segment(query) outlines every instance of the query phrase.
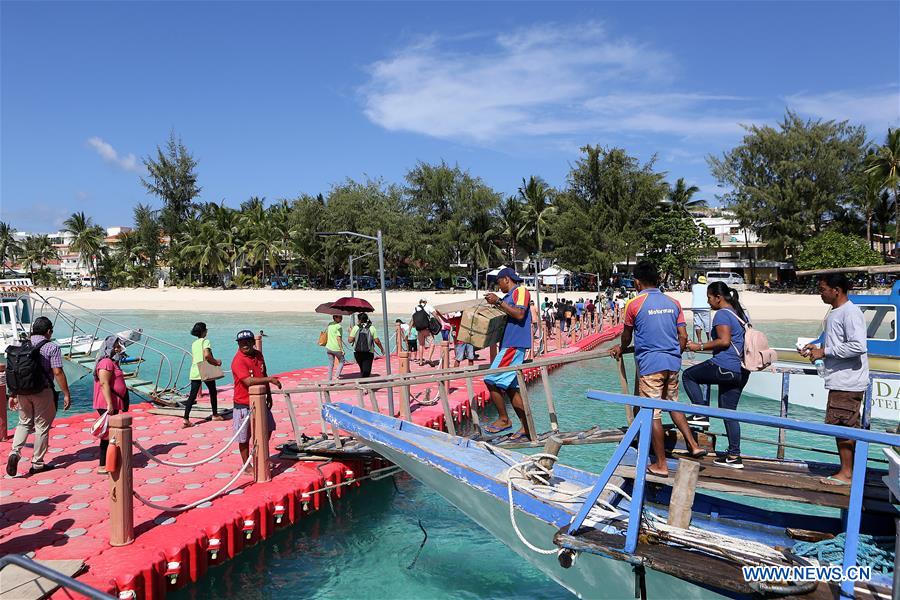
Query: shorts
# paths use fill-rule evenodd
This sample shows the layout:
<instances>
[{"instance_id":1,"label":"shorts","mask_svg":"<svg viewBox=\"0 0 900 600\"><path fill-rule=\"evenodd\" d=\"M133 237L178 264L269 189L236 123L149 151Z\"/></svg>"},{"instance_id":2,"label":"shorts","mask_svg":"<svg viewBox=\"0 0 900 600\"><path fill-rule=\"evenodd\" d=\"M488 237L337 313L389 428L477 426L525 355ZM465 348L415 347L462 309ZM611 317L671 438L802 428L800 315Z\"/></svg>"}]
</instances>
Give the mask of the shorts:
<instances>
[{"instance_id":1,"label":"shorts","mask_svg":"<svg viewBox=\"0 0 900 600\"><path fill-rule=\"evenodd\" d=\"M838 425L855 428L860 428L860 407L864 397L864 391L850 391L828 390L828 394L825 423L832 425Z\"/></svg>"},{"instance_id":2,"label":"shorts","mask_svg":"<svg viewBox=\"0 0 900 600\"><path fill-rule=\"evenodd\" d=\"M674 371L666 370L655 373L639 376L636 382L636 395L642 397L676 401L678 400L679 388L679 371ZM654 409L653 414L653 419L662 419L662 411L659 409Z\"/></svg>"},{"instance_id":3,"label":"shorts","mask_svg":"<svg viewBox=\"0 0 900 600\"><path fill-rule=\"evenodd\" d=\"M407 340L408 348L409 352L416 352L418 348L418 341L415 339L410 339L412 340Z\"/></svg>"},{"instance_id":4,"label":"shorts","mask_svg":"<svg viewBox=\"0 0 900 600\"><path fill-rule=\"evenodd\" d=\"M457 361L460 362L464 360L475 360L475 350L473 345L469 343L457 343L455 346L455 356Z\"/></svg>"},{"instance_id":5,"label":"shorts","mask_svg":"<svg viewBox=\"0 0 900 600\"><path fill-rule=\"evenodd\" d=\"M490 368L492 369L523 364L525 356L526 349L518 348L501 348L492 363ZM486 384L503 390L518 389L518 382L515 370L506 372L494 374L483 377Z\"/></svg>"},{"instance_id":6,"label":"shorts","mask_svg":"<svg viewBox=\"0 0 900 600\"><path fill-rule=\"evenodd\" d=\"M449 341L449 337L450 331L445 329L441 331L442 342L443 341Z\"/></svg>"},{"instance_id":7,"label":"shorts","mask_svg":"<svg viewBox=\"0 0 900 600\"><path fill-rule=\"evenodd\" d=\"M234 405L232 415L232 420L233 432L235 433L241 430L237 437L238 443L248 443L250 438L251 428L249 420L247 425L241 428L244 420L250 412L249 406L238 405ZM276 430L276 424L274 418L270 409L267 409L267 418L269 430L269 435Z\"/></svg>"},{"instance_id":8,"label":"shorts","mask_svg":"<svg viewBox=\"0 0 900 600\"><path fill-rule=\"evenodd\" d=\"M710 318L711 312L710 310L705 310L695 309L693 312L693 327L695 330L699 329L709 334L711 330Z\"/></svg>"}]
</instances>

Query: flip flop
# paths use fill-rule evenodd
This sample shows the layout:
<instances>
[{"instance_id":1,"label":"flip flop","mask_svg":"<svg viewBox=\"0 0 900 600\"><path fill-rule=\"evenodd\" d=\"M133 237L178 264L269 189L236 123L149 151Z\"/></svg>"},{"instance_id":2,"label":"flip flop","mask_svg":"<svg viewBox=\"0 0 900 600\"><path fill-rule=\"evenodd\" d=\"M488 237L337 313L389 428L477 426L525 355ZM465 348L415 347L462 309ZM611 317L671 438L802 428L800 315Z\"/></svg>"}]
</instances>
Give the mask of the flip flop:
<instances>
[{"instance_id":1,"label":"flip flop","mask_svg":"<svg viewBox=\"0 0 900 600\"><path fill-rule=\"evenodd\" d=\"M704 457L708 455L708 450L704 449L700 449L698 452L694 453L688 453L687 456L692 459L699 459Z\"/></svg>"},{"instance_id":2,"label":"flip flop","mask_svg":"<svg viewBox=\"0 0 900 600\"><path fill-rule=\"evenodd\" d=\"M662 478L666 478L668 477L668 473L664 474L658 473L653 471L648 467L646 471L647 474Z\"/></svg>"},{"instance_id":3,"label":"flip flop","mask_svg":"<svg viewBox=\"0 0 900 600\"><path fill-rule=\"evenodd\" d=\"M819 479L820 483L830 486L846 486L851 485L847 482L832 476L824 477Z\"/></svg>"},{"instance_id":4,"label":"flip flop","mask_svg":"<svg viewBox=\"0 0 900 600\"><path fill-rule=\"evenodd\" d=\"M504 441L505 442L519 443L526 442L530 442L528 435L524 432L517 432L509 435Z\"/></svg>"},{"instance_id":5,"label":"flip flop","mask_svg":"<svg viewBox=\"0 0 900 600\"><path fill-rule=\"evenodd\" d=\"M512 428L512 424L508 425L504 427L499 427L492 424L489 424L482 426L482 430L487 433L493 434L497 434L506 431L510 430Z\"/></svg>"}]
</instances>

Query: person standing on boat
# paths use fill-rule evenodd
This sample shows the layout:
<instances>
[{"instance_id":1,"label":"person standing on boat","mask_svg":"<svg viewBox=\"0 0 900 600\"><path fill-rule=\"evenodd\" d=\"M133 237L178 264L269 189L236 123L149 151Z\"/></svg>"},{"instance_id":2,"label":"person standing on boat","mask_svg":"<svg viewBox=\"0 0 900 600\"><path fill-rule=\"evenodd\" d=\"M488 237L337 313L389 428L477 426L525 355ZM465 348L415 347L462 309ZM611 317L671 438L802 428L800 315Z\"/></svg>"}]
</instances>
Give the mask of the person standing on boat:
<instances>
[{"instance_id":1,"label":"person standing on boat","mask_svg":"<svg viewBox=\"0 0 900 600\"><path fill-rule=\"evenodd\" d=\"M328 364L328 380L339 379L346 362L342 336L343 332L341 323L342 319L342 315L333 315L333 321L326 327L326 353ZM334 377L335 363L337 367L336 377Z\"/></svg>"},{"instance_id":2,"label":"person standing on boat","mask_svg":"<svg viewBox=\"0 0 900 600\"><path fill-rule=\"evenodd\" d=\"M192 356L192 364L189 377L191 382L191 386L183 418L183 428L191 427L190 413L203 384L205 382L209 395L213 421L222 421L223 417L217 414L217 388L215 379L202 380L200 370L200 364L204 362L218 367L222 366L222 361L217 359L213 355L210 342L207 337L208 331L205 322L196 322L191 330L191 335L197 338L192 344L191 350Z\"/></svg>"},{"instance_id":3,"label":"person standing on boat","mask_svg":"<svg viewBox=\"0 0 900 600\"><path fill-rule=\"evenodd\" d=\"M118 335L111 335L106 337L98 354L94 372L94 384L93 407L101 417L105 414L110 416L123 412L127 412L129 408L129 396L124 374L119 363L123 349L122 343ZM99 438L99 464L97 470L97 474L106 474L106 457L109 444L109 436Z\"/></svg>"},{"instance_id":4,"label":"person standing on boat","mask_svg":"<svg viewBox=\"0 0 900 600\"><path fill-rule=\"evenodd\" d=\"M508 316L499 350L491 365L491 369L519 365L524 362L526 351L531 348L532 341L531 334L530 293L524 285L519 285L523 279L511 268L507 267L500 270L497 276L497 284L504 295L501 299L497 294L489 293L484 297L487 303L499 309ZM504 395L508 397L523 427L509 439L513 441L525 441L532 432L528 431L523 402L515 370L485 376L484 381L490 393L491 399L499 414L498 420L482 428L489 433L498 433L511 429L512 423L507 412Z\"/></svg>"},{"instance_id":5,"label":"person standing on boat","mask_svg":"<svg viewBox=\"0 0 900 600\"><path fill-rule=\"evenodd\" d=\"M380 340L377 335L377 331L370 321L368 315L364 313L360 313L357 318L358 324L351 329L348 340L354 349L354 357L359 367L360 371L361 377L366 378L371 376L372 365L374 358L374 348L377 346L384 355L384 348Z\"/></svg>"},{"instance_id":6,"label":"person standing on boat","mask_svg":"<svg viewBox=\"0 0 900 600\"><path fill-rule=\"evenodd\" d=\"M687 343L686 323L681 306L677 301L663 294L658 288L658 271L651 262L643 261L634 266L634 280L638 295L627 304L624 313L624 327L621 337L621 344L610 349L610 354L618 360L622 355L622 351L634 341L634 352L638 373L636 385L636 396L677 401L679 386L678 374L681 368L681 355ZM664 433L661 410L653 410L652 449L657 461L647 469L652 474L665 477L669 474L665 456ZM708 453L696 443L683 412L671 412L670 417L681 433L688 447L690 458L700 458Z\"/></svg>"},{"instance_id":7,"label":"person standing on boat","mask_svg":"<svg viewBox=\"0 0 900 600\"><path fill-rule=\"evenodd\" d=\"M694 352L708 350L713 352L713 358L686 369L682 378L685 390L693 404L708 405L709 400L706 394L706 386L716 384L719 390L718 403L720 408L736 410L743 389L747 384L750 372L742 367L742 358L744 354L744 325L749 319L739 301L738 292L719 280L709 285L707 289L708 306L716 312L712 322L711 340L706 342L688 342L686 348ZM743 465L740 455L740 425L738 421L725 419L724 423L728 439L728 447L726 455L715 459L715 464L742 470ZM708 418L699 418L708 424Z\"/></svg>"},{"instance_id":8,"label":"person standing on boat","mask_svg":"<svg viewBox=\"0 0 900 600\"><path fill-rule=\"evenodd\" d=\"M18 421L6 467L6 474L12 477L16 476L21 449L24 447L29 434L35 434L31 464L28 475L37 474L53 468L53 465L45 465L43 460L49 445L49 431L57 411L56 393L53 384L54 379L64 395L63 409L67 411L72 403L66 375L63 370L61 349L52 341L53 325L49 318L41 316L35 319L32 324L30 342L33 348L37 348L40 358L39 363L46 386L31 393L18 392L11 394L8 402L10 410L18 410Z\"/></svg>"},{"instance_id":9,"label":"person standing on boat","mask_svg":"<svg viewBox=\"0 0 900 600\"><path fill-rule=\"evenodd\" d=\"M707 334L705 339L709 340L711 331L710 322L711 311L707 298L707 279L705 275L701 275L697 278L697 282L691 286L692 298L693 326L695 341L699 343L703 341L703 333Z\"/></svg>"},{"instance_id":10,"label":"person standing on boat","mask_svg":"<svg viewBox=\"0 0 900 600\"><path fill-rule=\"evenodd\" d=\"M844 274L832 273L819 276L818 287L821 299L832 308L826 317L823 342L821 346L809 344L802 349L802 354L813 362L823 360L825 370L825 387L828 391L825 423L856 428L860 428L860 407L869 383L869 371L867 353L867 333L865 319L861 311L848 297L850 283ZM855 440L837 438L836 442L840 460L840 471L820 480L828 485L847 485L851 482L855 445Z\"/></svg>"},{"instance_id":11,"label":"person standing on boat","mask_svg":"<svg viewBox=\"0 0 900 600\"><path fill-rule=\"evenodd\" d=\"M271 409L272 405L271 384L281 390L281 383L278 378L268 376L263 354L255 348L255 334L249 330L240 330L235 338L239 348L231 362L231 369L234 380L233 397L233 411L232 416L233 430L237 437L242 464L248 463L249 455L249 444L251 429L251 423L247 417L250 413L249 398L249 387L257 385L265 385L267 389L266 407L267 411L267 431L266 442L267 446L276 425ZM249 464L244 473L252 474Z\"/></svg>"}]
</instances>

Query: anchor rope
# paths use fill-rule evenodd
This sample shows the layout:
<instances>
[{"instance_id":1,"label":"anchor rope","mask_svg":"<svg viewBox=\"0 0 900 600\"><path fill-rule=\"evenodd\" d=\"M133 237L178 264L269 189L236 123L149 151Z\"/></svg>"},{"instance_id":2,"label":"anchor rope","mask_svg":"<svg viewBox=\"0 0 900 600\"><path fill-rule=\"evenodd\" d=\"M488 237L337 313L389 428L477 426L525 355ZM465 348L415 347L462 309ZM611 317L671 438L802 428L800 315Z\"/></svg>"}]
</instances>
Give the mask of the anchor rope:
<instances>
[{"instance_id":1,"label":"anchor rope","mask_svg":"<svg viewBox=\"0 0 900 600\"><path fill-rule=\"evenodd\" d=\"M151 460L165 466L180 467L195 467L206 463L222 455L234 442L241 433L245 430L248 425L251 415L248 411L248 414L237 430L221 449L212 455L203 459L197 461L186 463L181 463L160 459L153 454L134 438L132 442L139 450Z\"/></svg>"}]
</instances>

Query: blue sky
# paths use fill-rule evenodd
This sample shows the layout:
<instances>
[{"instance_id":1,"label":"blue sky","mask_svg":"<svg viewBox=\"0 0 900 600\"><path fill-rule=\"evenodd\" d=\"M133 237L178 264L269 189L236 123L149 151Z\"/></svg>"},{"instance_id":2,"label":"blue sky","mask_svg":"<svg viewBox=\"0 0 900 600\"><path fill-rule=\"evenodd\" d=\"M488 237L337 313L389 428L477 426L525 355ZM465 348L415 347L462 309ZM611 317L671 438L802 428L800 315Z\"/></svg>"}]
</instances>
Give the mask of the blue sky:
<instances>
[{"instance_id":1,"label":"blue sky","mask_svg":"<svg viewBox=\"0 0 900 600\"><path fill-rule=\"evenodd\" d=\"M174 130L198 159L202 199L235 205L255 194L271 200L324 191L345 178L381 177L397 183L416 161L457 163L504 193L514 193L522 178L534 174L560 186L584 143L620 146L645 160L656 152L659 168L701 187L703 197L712 200L717 189L703 158L730 148L742 137L741 123L774 123L788 105L809 117L849 120L867 125L870 137L881 142L889 126L900 126L900 2L530 2L275 3L5 2L0 3L0 119L0 218L21 230L54 230L73 210L84 210L102 225L130 224L134 204L151 201L139 183L141 161Z\"/></svg>"}]
</instances>

